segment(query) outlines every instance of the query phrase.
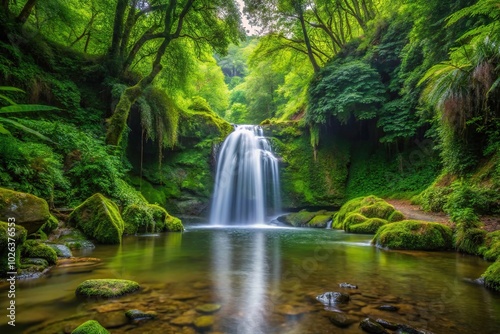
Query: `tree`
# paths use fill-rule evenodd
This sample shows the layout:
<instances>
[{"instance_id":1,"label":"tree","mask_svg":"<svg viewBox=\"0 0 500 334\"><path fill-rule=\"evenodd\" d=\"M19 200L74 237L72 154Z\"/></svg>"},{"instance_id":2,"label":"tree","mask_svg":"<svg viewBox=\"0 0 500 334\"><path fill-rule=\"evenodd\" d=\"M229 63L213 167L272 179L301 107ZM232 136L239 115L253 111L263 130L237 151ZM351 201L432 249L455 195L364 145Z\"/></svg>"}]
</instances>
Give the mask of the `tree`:
<instances>
[{"instance_id":1,"label":"tree","mask_svg":"<svg viewBox=\"0 0 500 334\"><path fill-rule=\"evenodd\" d=\"M154 48L153 60L149 73L140 79L135 85L128 88L124 91L112 115L108 121L108 127L106 142L111 145L118 145L125 128L131 106L139 98L146 87L151 84L163 68L162 58L175 39L190 39L199 47L210 46L216 51L223 53L227 48L230 42L237 42L242 35L240 27L239 13L234 2L221 0L214 1L202 0L187 0L183 1L171 0L162 12L161 29L154 25L150 26L132 46L125 61L122 66L122 70L128 68L137 55L143 48L147 42L156 42L158 46ZM116 20L123 20L123 15L117 11ZM115 29L120 29L121 24L115 24ZM112 47L110 54L113 58L114 51ZM123 33L119 43L123 43ZM114 41L115 49L118 42Z\"/></svg>"}]
</instances>

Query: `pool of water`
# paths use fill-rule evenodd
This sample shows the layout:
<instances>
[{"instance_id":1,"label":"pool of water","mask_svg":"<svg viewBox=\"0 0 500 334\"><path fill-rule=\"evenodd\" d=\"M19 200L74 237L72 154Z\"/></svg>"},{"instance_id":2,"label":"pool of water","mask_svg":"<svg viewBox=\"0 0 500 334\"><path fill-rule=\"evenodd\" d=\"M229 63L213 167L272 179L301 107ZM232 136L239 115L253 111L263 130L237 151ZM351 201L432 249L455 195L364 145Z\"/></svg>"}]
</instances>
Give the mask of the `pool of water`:
<instances>
[{"instance_id":1,"label":"pool of water","mask_svg":"<svg viewBox=\"0 0 500 334\"><path fill-rule=\"evenodd\" d=\"M216 303L222 306L213 316L212 332L245 334L272 333L360 333L359 321L369 316L424 329L437 333L498 333L500 328L500 295L466 280L479 277L490 264L478 258L450 252L429 252L389 251L378 249L370 245L371 236L348 234L341 231L316 229L268 228L217 228L192 225L187 227L186 232L124 238L121 246L99 246L94 250L74 255L96 257L103 260L99 266L69 269L54 268L46 277L34 280L18 281L16 298L17 312L16 327L12 328L2 321L0 333L69 333L78 324L89 319L96 319L112 328L110 333L195 333L189 322L200 315L194 309L201 304ZM76 298L74 292L80 282L94 278L116 278L136 280L142 287L140 292L112 300L82 300ZM327 309L315 300L315 296L328 291L346 292L351 295L350 303ZM158 319L133 323L127 322L122 313L130 308L157 312ZM353 321L347 328L339 328L329 320L334 313ZM395 312L382 311L376 308L384 304L392 304L400 309ZM342 281L357 285L358 289L343 289L338 286ZM7 309L6 298L2 297L0 309ZM1 293L3 297L7 293L4 287Z\"/></svg>"}]
</instances>

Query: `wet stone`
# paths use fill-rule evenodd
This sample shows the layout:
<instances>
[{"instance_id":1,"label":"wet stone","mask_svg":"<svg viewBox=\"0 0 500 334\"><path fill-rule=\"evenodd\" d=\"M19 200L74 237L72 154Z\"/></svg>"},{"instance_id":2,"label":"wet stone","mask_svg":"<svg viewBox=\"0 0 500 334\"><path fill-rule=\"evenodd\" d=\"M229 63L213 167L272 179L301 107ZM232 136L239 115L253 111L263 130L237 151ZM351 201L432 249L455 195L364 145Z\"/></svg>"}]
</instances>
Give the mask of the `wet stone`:
<instances>
[{"instance_id":1,"label":"wet stone","mask_svg":"<svg viewBox=\"0 0 500 334\"><path fill-rule=\"evenodd\" d=\"M350 298L349 294L342 293L338 292L326 292L322 294L317 296L316 299L325 305L332 305L341 303L345 303L349 302Z\"/></svg>"},{"instance_id":2,"label":"wet stone","mask_svg":"<svg viewBox=\"0 0 500 334\"><path fill-rule=\"evenodd\" d=\"M349 283L343 282L345 283L340 283L339 286L341 288L354 289L358 289L358 287L359 286L355 285Z\"/></svg>"},{"instance_id":3,"label":"wet stone","mask_svg":"<svg viewBox=\"0 0 500 334\"><path fill-rule=\"evenodd\" d=\"M198 329L204 330L212 327L214 323L214 317L212 316L202 316L195 319L194 320L194 326Z\"/></svg>"},{"instance_id":4,"label":"wet stone","mask_svg":"<svg viewBox=\"0 0 500 334\"><path fill-rule=\"evenodd\" d=\"M332 312L328 315L328 319L329 319L331 323L340 328L346 328L356 322L356 321L350 318L347 314L338 312Z\"/></svg>"},{"instance_id":5,"label":"wet stone","mask_svg":"<svg viewBox=\"0 0 500 334\"><path fill-rule=\"evenodd\" d=\"M194 299L200 297L196 294L190 293L178 293L180 294L175 294L169 297L172 298L170 299L182 301L187 300Z\"/></svg>"},{"instance_id":6,"label":"wet stone","mask_svg":"<svg viewBox=\"0 0 500 334\"><path fill-rule=\"evenodd\" d=\"M153 311L148 311L144 312L136 309L131 309L133 310L129 310L125 313L126 317L132 320L140 320L153 319L157 318L157 313Z\"/></svg>"},{"instance_id":7,"label":"wet stone","mask_svg":"<svg viewBox=\"0 0 500 334\"><path fill-rule=\"evenodd\" d=\"M204 304L196 307L196 311L206 314L211 314L216 312L220 310L221 309L221 305L219 304Z\"/></svg>"},{"instance_id":8,"label":"wet stone","mask_svg":"<svg viewBox=\"0 0 500 334\"><path fill-rule=\"evenodd\" d=\"M387 303L398 303L400 300L401 299L395 296L389 295L384 297L383 296L382 302Z\"/></svg>"},{"instance_id":9,"label":"wet stone","mask_svg":"<svg viewBox=\"0 0 500 334\"><path fill-rule=\"evenodd\" d=\"M367 306L367 303L366 303L362 301L356 300L351 301L352 304L359 307L363 307Z\"/></svg>"},{"instance_id":10,"label":"wet stone","mask_svg":"<svg viewBox=\"0 0 500 334\"><path fill-rule=\"evenodd\" d=\"M399 307L397 306L386 304L376 307L380 310L392 312L395 312L399 310Z\"/></svg>"},{"instance_id":11,"label":"wet stone","mask_svg":"<svg viewBox=\"0 0 500 334\"><path fill-rule=\"evenodd\" d=\"M310 312L310 309L304 306L300 306L294 305L284 304L286 305L281 305L276 307L275 312L282 315L289 316L297 316Z\"/></svg>"},{"instance_id":12,"label":"wet stone","mask_svg":"<svg viewBox=\"0 0 500 334\"><path fill-rule=\"evenodd\" d=\"M391 330L397 330L399 325L395 323L391 322L388 321L384 319L379 318L375 320L376 322L385 328Z\"/></svg>"},{"instance_id":13,"label":"wet stone","mask_svg":"<svg viewBox=\"0 0 500 334\"><path fill-rule=\"evenodd\" d=\"M96 316L96 319L103 327L108 328L115 328L123 326L127 324L128 320L124 313L121 311L112 311L114 312L101 313Z\"/></svg>"},{"instance_id":14,"label":"wet stone","mask_svg":"<svg viewBox=\"0 0 500 334\"><path fill-rule=\"evenodd\" d=\"M189 315L185 315L175 318L169 322L173 325L180 326L187 326L193 324L194 317Z\"/></svg>"},{"instance_id":15,"label":"wet stone","mask_svg":"<svg viewBox=\"0 0 500 334\"><path fill-rule=\"evenodd\" d=\"M372 319L368 318L362 320L359 326L360 328L366 332L376 334L386 334L388 333L383 326L382 326Z\"/></svg>"}]
</instances>

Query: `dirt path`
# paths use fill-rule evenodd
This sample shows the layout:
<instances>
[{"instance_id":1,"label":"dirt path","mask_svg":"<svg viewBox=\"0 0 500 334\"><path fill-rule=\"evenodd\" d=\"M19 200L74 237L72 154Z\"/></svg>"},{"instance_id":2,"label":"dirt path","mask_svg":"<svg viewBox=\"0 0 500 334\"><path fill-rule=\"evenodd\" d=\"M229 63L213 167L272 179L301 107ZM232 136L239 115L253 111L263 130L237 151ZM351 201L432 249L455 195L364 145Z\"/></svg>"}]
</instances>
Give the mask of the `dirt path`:
<instances>
[{"instance_id":1,"label":"dirt path","mask_svg":"<svg viewBox=\"0 0 500 334\"><path fill-rule=\"evenodd\" d=\"M449 218L445 213L426 212L420 209L419 205L412 205L409 201L405 200L397 200L389 199L385 200L392 205L398 210L402 212L408 219L422 220L424 221L437 222L445 224L451 227L451 226L455 225L449 220ZM483 229L489 232L500 230L500 216L483 216L479 218L483 224Z\"/></svg>"}]
</instances>

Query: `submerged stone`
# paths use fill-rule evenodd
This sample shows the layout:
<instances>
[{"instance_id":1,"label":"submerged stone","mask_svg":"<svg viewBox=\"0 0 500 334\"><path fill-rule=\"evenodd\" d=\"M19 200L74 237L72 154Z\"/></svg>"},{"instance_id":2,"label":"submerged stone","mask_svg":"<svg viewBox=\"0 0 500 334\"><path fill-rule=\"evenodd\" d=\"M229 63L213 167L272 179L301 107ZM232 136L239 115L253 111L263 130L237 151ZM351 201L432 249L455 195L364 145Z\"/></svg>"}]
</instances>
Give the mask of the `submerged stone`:
<instances>
[{"instance_id":1,"label":"submerged stone","mask_svg":"<svg viewBox=\"0 0 500 334\"><path fill-rule=\"evenodd\" d=\"M399 326L400 325L392 322L390 322L384 319L379 318L375 320L376 322L385 328L391 330L397 330Z\"/></svg>"},{"instance_id":2,"label":"submerged stone","mask_svg":"<svg viewBox=\"0 0 500 334\"><path fill-rule=\"evenodd\" d=\"M378 306L377 309L385 311L395 312L399 310L399 307L397 306L386 304L384 305Z\"/></svg>"},{"instance_id":3,"label":"submerged stone","mask_svg":"<svg viewBox=\"0 0 500 334\"><path fill-rule=\"evenodd\" d=\"M153 311L148 311L144 312L136 309L134 309L126 311L125 316L130 319L133 320L138 320L155 319L158 317L157 313Z\"/></svg>"},{"instance_id":4,"label":"submerged stone","mask_svg":"<svg viewBox=\"0 0 500 334\"><path fill-rule=\"evenodd\" d=\"M199 313L211 314L216 312L220 310L221 306L220 304L205 304L196 307L196 311L201 312Z\"/></svg>"},{"instance_id":5,"label":"submerged stone","mask_svg":"<svg viewBox=\"0 0 500 334\"><path fill-rule=\"evenodd\" d=\"M189 315L182 315L184 316L177 317L170 321L171 324L178 326L187 326L193 324L194 318L193 316Z\"/></svg>"},{"instance_id":6,"label":"submerged stone","mask_svg":"<svg viewBox=\"0 0 500 334\"><path fill-rule=\"evenodd\" d=\"M340 282L339 287L343 288L354 289L358 289L358 287L359 286L355 285L349 283L343 282L345 283L341 283Z\"/></svg>"},{"instance_id":7,"label":"submerged stone","mask_svg":"<svg viewBox=\"0 0 500 334\"><path fill-rule=\"evenodd\" d=\"M329 319L331 323L340 328L346 328L356 322L355 320L349 318L347 314L339 312L332 312L328 315L328 319Z\"/></svg>"},{"instance_id":8,"label":"submerged stone","mask_svg":"<svg viewBox=\"0 0 500 334\"><path fill-rule=\"evenodd\" d=\"M68 258L72 257L72 253L68 246L59 244L53 244L47 243L46 245L53 249L56 253L58 257L67 258Z\"/></svg>"},{"instance_id":9,"label":"submerged stone","mask_svg":"<svg viewBox=\"0 0 500 334\"><path fill-rule=\"evenodd\" d=\"M214 323L214 317L212 316L201 316L194 319L194 325L197 329L204 330L212 327Z\"/></svg>"}]
</instances>

